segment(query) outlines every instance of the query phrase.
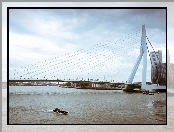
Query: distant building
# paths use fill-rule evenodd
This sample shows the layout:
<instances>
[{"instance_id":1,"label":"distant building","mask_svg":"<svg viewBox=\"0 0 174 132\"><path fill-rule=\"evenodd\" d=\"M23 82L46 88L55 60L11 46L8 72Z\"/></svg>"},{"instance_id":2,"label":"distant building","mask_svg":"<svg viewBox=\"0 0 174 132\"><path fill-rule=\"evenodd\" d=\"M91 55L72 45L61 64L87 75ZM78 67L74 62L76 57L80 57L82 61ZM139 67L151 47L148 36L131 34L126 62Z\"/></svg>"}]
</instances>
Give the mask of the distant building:
<instances>
[{"instance_id":1,"label":"distant building","mask_svg":"<svg viewBox=\"0 0 174 132\"><path fill-rule=\"evenodd\" d=\"M161 86L166 86L166 63L162 63L162 51L160 50L156 51L158 52L154 51L156 52L150 52L151 66L151 82L154 84L163 85Z\"/></svg>"},{"instance_id":2,"label":"distant building","mask_svg":"<svg viewBox=\"0 0 174 132\"><path fill-rule=\"evenodd\" d=\"M167 84L168 88L174 88L174 64L173 63L169 63L171 64L168 64L168 67L167 72L168 70L167 79Z\"/></svg>"},{"instance_id":3,"label":"distant building","mask_svg":"<svg viewBox=\"0 0 174 132\"><path fill-rule=\"evenodd\" d=\"M167 52L167 87L170 88L174 88L174 64L172 63L170 63L170 59L169 50Z\"/></svg>"},{"instance_id":4,"label":"distant building","mask_svg":"<svg viewBox=\"0 0 174 132\"><path fill-rule=\"evenodd\" d=\"M150 52L151 64L152 66L156 66L157 64L162 63L162 51L160 50L157 51L159 52Z\"/></svg>"}]
</instances>

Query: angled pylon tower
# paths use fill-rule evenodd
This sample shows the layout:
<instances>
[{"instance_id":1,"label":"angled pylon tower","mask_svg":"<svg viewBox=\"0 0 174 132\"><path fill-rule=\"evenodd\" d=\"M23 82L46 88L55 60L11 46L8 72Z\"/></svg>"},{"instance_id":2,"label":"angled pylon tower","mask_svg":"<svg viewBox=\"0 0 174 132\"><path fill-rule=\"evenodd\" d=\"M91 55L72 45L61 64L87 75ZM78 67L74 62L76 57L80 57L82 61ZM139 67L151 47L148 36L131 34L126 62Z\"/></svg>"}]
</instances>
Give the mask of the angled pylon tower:
<instances>
[{"instance_id":1,"label":"angled pylon tower","mask_svg":"<svg viewBox=\"0 0 174 132\"><path fill-rule=\"evenodd\" d=\"M143 72L142 77L142 85L146 84L146 78L147 62L147 53L146 38L146 32L145 25L143 25L142 28L141 44L140 49L140 53L136 62L130 75L128 79L127 83L130 84L132 83L135 76L137 70L143 56L143 69L142 74Z\"/></svg>"},{"instance_id":2,"label":"angled pylon tower","mask_svg":"<svg viewBox=\"0 0 174 132\"><path fill-rule=\"evenodd\" d=\"M142 58L143 56L143 62L142 77L142 81L141 88L144 89L149 89L147 90L154 89L166 89L166 86L162 86L150 85L146 85L146 80L147 64L147 53L146 38L146 32L145 25L142 25L142 33L141 40L140 53L135 64L129 77L127 81L128 84L132 84L134 78L137 71L138 67L140 64Z\"/></svg>"}]
</instances>

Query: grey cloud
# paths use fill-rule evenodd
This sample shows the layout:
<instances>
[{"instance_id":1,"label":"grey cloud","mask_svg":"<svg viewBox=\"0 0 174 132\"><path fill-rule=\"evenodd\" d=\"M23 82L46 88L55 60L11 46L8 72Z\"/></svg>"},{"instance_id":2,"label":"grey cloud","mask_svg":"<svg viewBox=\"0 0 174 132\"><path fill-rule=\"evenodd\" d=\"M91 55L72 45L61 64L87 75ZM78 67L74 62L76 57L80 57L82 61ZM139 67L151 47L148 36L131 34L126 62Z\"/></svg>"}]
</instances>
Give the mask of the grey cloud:
<instances>
[{"instance_id":1,"label":"grey cloud","mask_svg":"<svg viewBox=\"0 0 174 132\"><path fill-rule=\"evenodd\" d=\"M129 33L135 33L135 31L141 30L142 24L146 24L147 28L152 30L157 28L159 30L153 30L152 35L159 34L164 31L162 27L165 25L164 19L162 13L158 14L158 11L140 10L117 10L119 9L113 10L80 10L32 10L31 12L21 13L20 17L20 12L16 13L17 18L12 16L11 22L15 22L20 28L21 21L27 21L27 26L25 22L21 27L21 32L27 33L28 31L32 35L43 38L48 38L49 42L53 42L58 45L62 44L63 47L68 48L68 43L71 43L79 46L79 47L88 49L94 44L101 42L107 41L111 42L115 42L118 38L123 37ZM35 31L39 29L37 24L32 21L34 18L38 18L38 21L43 19L44 24L50 22L59 23L59 27L54 30L57 35L52 33L52 28L47 32L43 33ZM114 52L122 53L124 49L116 47L118 51ZM161 26L157 25L158 24L154 24L161 19ZM37 53L43 52L43 49L37 50ZM28 15L26 20L24 19L23 15ZM64 33L70 35L65 38ZM48 52L44 50L45 55L49 53ZM14 30L19 31L19 27ZM131 60L128 62L133 65ZM124 42L127 46L128 48L128 43ZM58 33L62 34L59 37L58 34ZM71 35L76 37L68 37ZM62 30L58 29L60 26ZM56 57L57 55L60 53L56 53ZM15 26L14 24L10 26ZM33 51L37 49L32 49ZM31 14L31 18L29 18L30 16ZM161 35L157 35L157 37L159 36ZM55 55L53 52L53 56Z\"/></svg>"}]
</instances>

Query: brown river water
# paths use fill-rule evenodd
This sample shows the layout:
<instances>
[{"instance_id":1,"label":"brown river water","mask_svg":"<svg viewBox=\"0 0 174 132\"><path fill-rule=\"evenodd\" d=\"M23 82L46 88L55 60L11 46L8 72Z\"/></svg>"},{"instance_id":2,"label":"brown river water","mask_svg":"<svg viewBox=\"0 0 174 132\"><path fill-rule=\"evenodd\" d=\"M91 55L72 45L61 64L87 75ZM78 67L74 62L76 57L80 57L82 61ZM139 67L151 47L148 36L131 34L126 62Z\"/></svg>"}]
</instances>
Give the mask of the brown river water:
<instances>
[{"instance_id":1,"label":"brown river water","mask_svg":"<svg viewBox=\"0 0 174 132\"><path fill-rule=\"evenodd\" d=\"M166 124L166 93L162 93L151 95L147 95L140 93L131 93L125 92L121 90L94 90L67 88L63 88L55 86L9 86L9 124ZM59 114L52 111L52 110L57 107L62 108L70 113L66 115Z\"/></svg>"}]
</instances>

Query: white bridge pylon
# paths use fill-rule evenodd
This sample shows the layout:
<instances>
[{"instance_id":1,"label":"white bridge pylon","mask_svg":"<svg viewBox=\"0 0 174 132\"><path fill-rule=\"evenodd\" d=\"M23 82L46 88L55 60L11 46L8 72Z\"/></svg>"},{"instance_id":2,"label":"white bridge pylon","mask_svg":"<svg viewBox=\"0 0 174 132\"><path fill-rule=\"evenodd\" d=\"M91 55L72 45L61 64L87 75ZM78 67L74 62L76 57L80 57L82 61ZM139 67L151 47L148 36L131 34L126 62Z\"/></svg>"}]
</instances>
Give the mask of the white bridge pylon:
<instances>
[{"instance_id":1,"label":"white bridge pylon","mask_svg":"<svg viewBox=\"0 0 174 132\"><path fill-rule=\"evenodd\" d=\"M141 89L151 90L154 89L166 89L166 86L149 85L146 85L146 80L147 64L147 53L146 38L146 32L145 25L142 25L142 33L141 40L140 53L135 64L131 73L127 81L128 84L132 84L134 78L137 71L137 70L143 56L143 63L142 76L142 80Z\"/></svg>"}]
</instances>

